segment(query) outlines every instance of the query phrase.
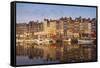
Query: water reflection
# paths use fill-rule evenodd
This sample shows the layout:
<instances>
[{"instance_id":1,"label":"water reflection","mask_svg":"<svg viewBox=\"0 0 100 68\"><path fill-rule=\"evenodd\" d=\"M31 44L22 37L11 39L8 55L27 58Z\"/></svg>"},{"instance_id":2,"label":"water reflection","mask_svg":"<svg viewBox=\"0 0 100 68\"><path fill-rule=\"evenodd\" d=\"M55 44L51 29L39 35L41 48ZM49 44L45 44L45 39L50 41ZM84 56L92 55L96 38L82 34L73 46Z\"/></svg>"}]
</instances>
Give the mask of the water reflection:
<instances>
[{"instance_id":1,"label":"water reflection","mask_svg":"<svg viewBox=\"0 0 100 68\"><path fill-rule=\"evenodd\" d=\"M17 56L16 60L17 59L16 61L17 65L22 65L37 64L41 64L56 63L61 63L70 62L74 62L89 61L95 61L96 59L96 45L94 44L87 44L89 45L85 44L79 44L75 43L77 44L73 43L75 44L69 43L61 43L58 42L54 44L50 44L46 45L48 44L44 45L46 44L41 45L31 44L22 46L18 45L20 46L16 46L16 52Z\"/></svg>"}]
</instances>

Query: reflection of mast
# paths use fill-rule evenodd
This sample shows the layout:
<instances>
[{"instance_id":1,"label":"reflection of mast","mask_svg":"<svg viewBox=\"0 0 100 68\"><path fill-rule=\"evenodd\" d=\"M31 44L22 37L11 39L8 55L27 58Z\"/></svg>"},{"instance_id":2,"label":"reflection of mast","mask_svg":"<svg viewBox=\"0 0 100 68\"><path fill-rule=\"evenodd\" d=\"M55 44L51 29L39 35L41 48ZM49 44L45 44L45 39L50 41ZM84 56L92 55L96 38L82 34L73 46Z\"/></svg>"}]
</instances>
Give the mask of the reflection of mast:
<instances>
[{"instance_id":1,"label":"reflection of mast","mask_svg":"<svg viewBox=\"0 0 100 68\"><path fill-rule=\"evenodd\" d=\"M81 62L84 58L83 55L84 57L83 52L83 48L80 44L80 58Z\"/></svg>"}]
</instances>

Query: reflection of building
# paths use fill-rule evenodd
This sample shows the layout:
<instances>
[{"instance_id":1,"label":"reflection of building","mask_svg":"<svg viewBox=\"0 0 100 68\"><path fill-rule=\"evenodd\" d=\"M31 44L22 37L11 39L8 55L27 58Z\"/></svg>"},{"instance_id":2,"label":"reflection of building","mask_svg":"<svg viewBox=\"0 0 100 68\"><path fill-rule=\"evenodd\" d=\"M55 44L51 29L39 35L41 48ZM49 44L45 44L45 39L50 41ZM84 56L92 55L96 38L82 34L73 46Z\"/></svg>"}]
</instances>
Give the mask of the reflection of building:
<instances>
[{"instance_id":1,"label":"reflection of building","mask_svg":"<svg viewBox=\"0 0 100 68\"><path fill-rule=\"evenodd\" d=\"M86 46L88 45L84 46L83 44L82 49L83 53L82 51L83 56L83 60L86 61L96 60L96 50L94 49L97 49L93 46L88 46L90 45ZM95 56L95 57L94 58L94 56Z\"/></svg>"},{"instance_id":2,"label":"reflection of building","mask_svg":"<svg viewBox=\"0 0 100 68\"><path fill-rule=\"evenodd\" d=\"M74 45L70 44L72 45L68 45L66 46L65 44L63 51L64 49L63 54L61 61L66 62L74 62L87 61L92 61L96 60L96 52L95 48L96 50L95 46L89 45L84 45L72 44Z\"/></svg>"}]
</instances>

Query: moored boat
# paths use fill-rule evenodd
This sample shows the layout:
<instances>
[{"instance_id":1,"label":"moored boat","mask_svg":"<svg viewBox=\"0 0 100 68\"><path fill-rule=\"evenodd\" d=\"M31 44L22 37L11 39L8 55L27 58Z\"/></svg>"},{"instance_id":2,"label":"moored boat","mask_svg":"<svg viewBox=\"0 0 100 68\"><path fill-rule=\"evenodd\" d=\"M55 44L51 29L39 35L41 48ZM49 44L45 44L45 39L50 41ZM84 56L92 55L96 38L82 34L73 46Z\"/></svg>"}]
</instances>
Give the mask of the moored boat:
<instances>
[{"instance_id":1,"label":"moored boat","mask_svg":"<svg viewBox=\"0 0 100 68\"><path fill-rule=\"evenodd\" d=\"M93 40L89 39L79 39L78 42L80 44L93 44Z\"/></svg>"}]
</instances>

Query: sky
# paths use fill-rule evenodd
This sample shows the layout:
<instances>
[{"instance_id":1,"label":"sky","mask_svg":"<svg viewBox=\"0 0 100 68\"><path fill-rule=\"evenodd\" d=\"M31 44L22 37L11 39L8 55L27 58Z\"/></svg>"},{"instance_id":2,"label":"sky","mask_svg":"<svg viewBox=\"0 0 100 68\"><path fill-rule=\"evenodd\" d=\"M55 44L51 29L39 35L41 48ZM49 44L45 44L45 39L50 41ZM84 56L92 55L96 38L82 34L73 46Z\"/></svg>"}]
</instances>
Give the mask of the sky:
<instances>
[{"instance_id":1,"label":"sky","mask_svg":"<svg viewBox=\"0 0 100 68\"><path fill-rule=\"evenodd\" d=\"M38 4L24 3L16 3L16 22L19 23L28 23L30 21L37 21L37 20L41 22L42 20L43 22L44 18L49 19L58 19L62 17L72 17L73 19L77 17L82 16L84 18L96 18L96 8L94 7L87 7L73 6L66 6L62 5L64 6L60 5L52 5Z\"/></svg>"}]
</instances>

